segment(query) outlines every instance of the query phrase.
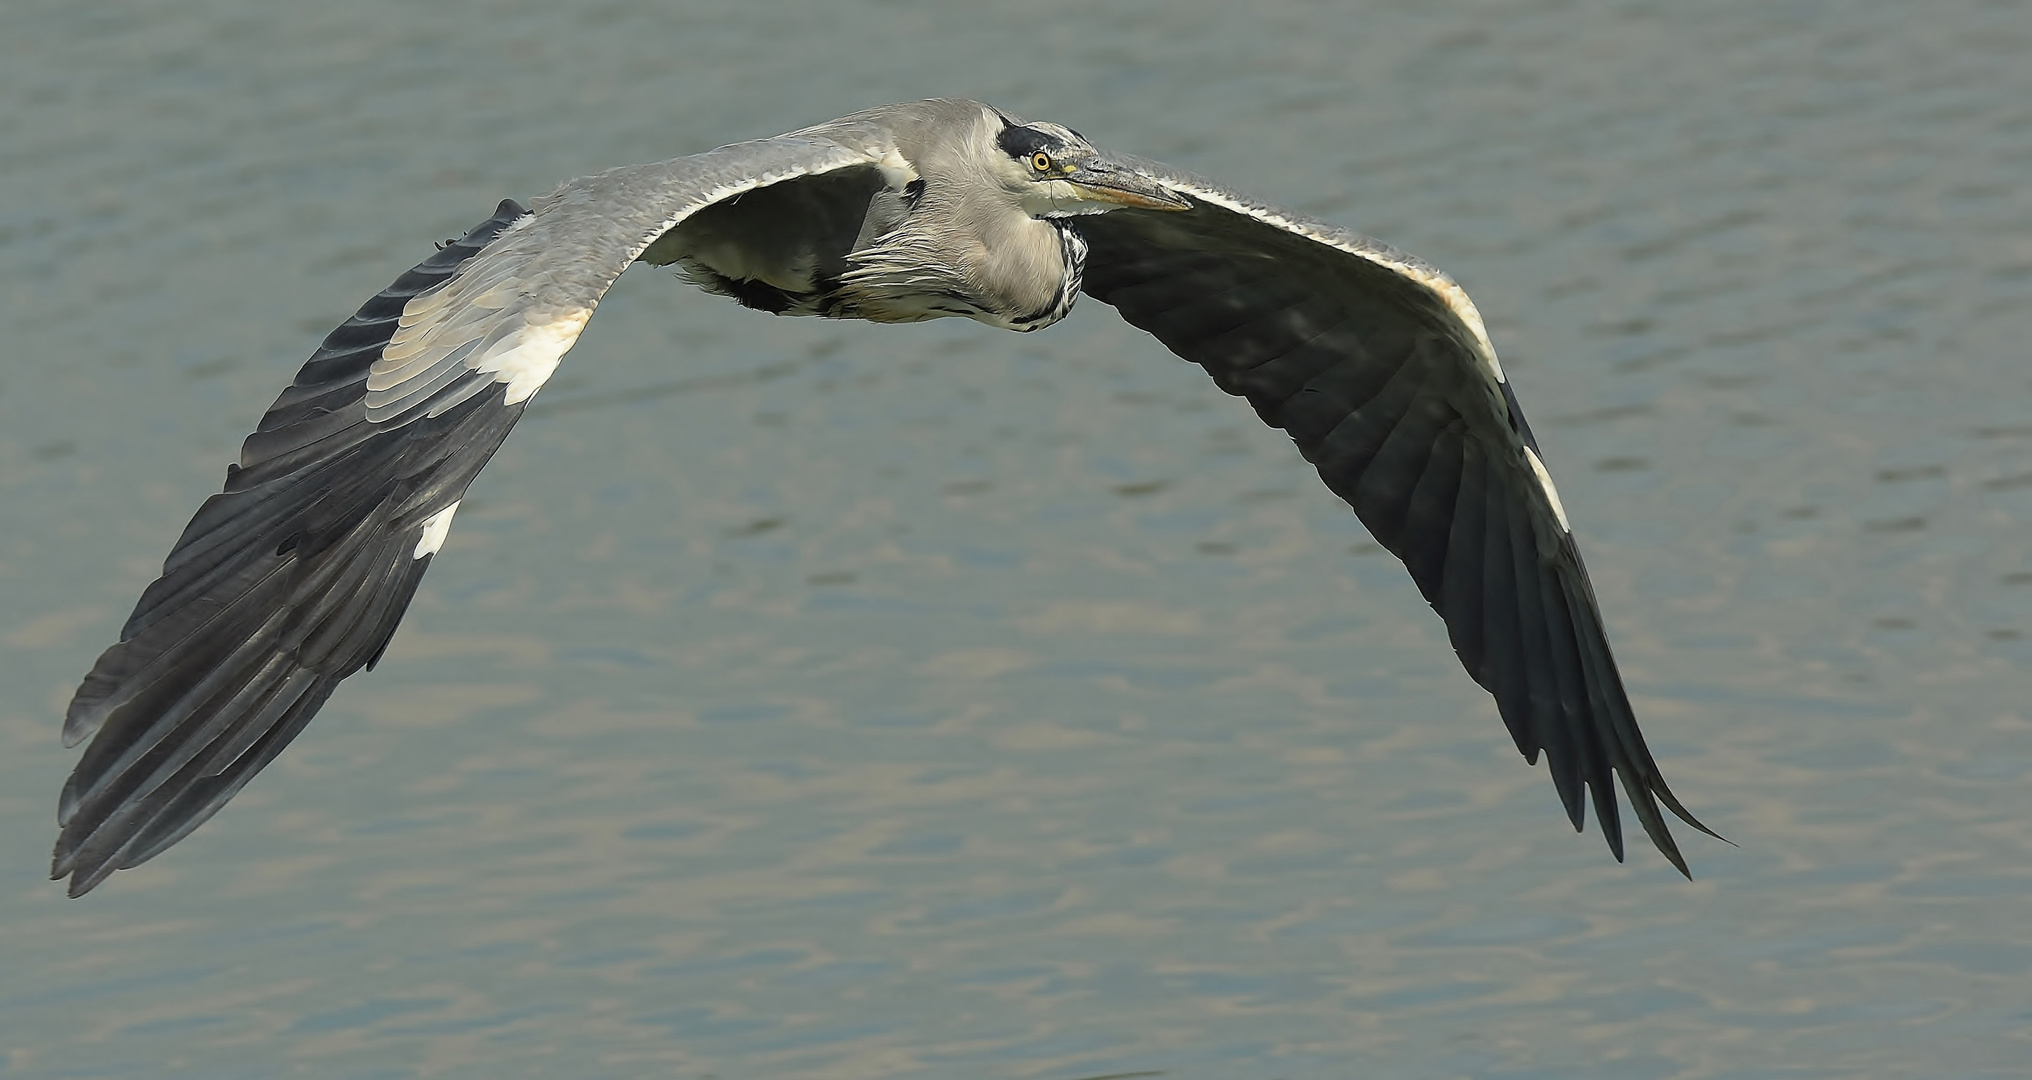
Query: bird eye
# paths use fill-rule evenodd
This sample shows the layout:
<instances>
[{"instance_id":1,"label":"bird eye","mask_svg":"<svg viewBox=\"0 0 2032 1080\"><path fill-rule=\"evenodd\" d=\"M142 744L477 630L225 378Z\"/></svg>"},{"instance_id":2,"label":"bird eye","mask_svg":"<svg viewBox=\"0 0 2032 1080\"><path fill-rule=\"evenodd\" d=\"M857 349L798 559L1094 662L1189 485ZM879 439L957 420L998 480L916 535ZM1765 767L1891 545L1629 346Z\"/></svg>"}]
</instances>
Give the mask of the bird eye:
<instances>
[{"instance_id":1,"label":"bird eye","mask_svg":"<svg viewBox=\"0 0 2032 1080\"><path fill-rule=\"evenodd\" d=\"M1030 162L1033 169L1039 173L1051 171L1054 161L1048 153L1040 151L1033 154Z\"/></svg>"}]
</instances>

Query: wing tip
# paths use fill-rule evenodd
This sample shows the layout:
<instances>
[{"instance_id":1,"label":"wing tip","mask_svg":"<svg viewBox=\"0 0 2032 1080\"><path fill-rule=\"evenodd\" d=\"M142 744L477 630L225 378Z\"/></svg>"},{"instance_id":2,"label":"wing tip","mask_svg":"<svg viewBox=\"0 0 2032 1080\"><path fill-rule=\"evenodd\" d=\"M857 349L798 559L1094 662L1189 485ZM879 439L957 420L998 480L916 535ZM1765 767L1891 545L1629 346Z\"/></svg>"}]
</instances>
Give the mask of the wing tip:
<instances>
[{"instance_id":1,"label":"wing tip","mask_svg":"<svg viewBox=\"0 0 2032 1080\"><path fill-rule=\"evenodd\" d=\"M1694 880L1687 863L1658 808L1661 804L1684 823L1704 834L1733 847L1739 846L1701 821L1682 805L1662 779L1654 772L1642 790L1646 798L1635 807L1646 832L1660 851L1687 880Z\"/></svg>"},{"instance_id":2,"label":"wing tip","mask_svg":"<svg viewBox=\"0 0 2032 1080\"><path fill-rule=\"evenodd\" d=\"M69 842L69 836L60 838L53 852L50 879L60 881L68 878L67 898L75 899L89 892L113 873L115 869L110 860L98 863L81 862L82 849Z\"/></svg>"}]
</instances>

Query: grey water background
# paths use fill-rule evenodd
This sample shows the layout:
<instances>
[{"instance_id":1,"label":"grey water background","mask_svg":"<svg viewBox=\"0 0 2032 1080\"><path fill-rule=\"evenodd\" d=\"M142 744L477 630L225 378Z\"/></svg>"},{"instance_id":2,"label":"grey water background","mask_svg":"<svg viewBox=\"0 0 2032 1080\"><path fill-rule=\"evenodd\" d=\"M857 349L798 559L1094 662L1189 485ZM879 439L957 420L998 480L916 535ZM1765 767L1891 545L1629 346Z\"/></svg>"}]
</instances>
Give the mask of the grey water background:
<instances>
[{"instance_id":1,"label":"grey water background","mask_svg":"<svg viewBox=\"0 0 2032 1080\"><path fill-rule=\"evenodd\" d=\"M0 27L0 1077L1073 1077L1152 1068L1174 1078L2023 1076L2032 1066L2032 247L2032 12L2015 3L995 3L6 3ZM1685 883L1636 837L1626 867L1566 825L1543 769L1526 767L1407 580L1275 431L1096 303L1031 337L955 322L896 328L766 318L642 268L627 275L471 496L381 670L350 682L285 757L193 838L77 902L43 877L68 753L57 742L62 705L265 406L326 330L442 238L570 176L803 126L871 103L970 94L1376 235L1449 269L1477 299L1561 484L1651 744L1676 790L1739 850L1680 830L1698 879Z\"/></svg>"}]
</instances>

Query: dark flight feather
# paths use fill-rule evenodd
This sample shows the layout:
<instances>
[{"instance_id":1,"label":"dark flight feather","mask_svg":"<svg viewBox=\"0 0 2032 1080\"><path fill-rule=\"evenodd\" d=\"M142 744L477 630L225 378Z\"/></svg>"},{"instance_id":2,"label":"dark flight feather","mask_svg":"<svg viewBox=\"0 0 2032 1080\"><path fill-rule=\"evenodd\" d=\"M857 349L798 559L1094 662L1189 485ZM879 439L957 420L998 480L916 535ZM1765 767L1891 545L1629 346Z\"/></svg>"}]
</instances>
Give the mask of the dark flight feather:
<instances>
[{"instance_id":1,"label":"dark flight feather","mask_svg":"<svg viewBox=\"0 0 2032 1080\"><path fill-rule=\"evenodd\" d=\"M410 299L444 280L526 211L506 201L493 217L398 279L328 337L247 440L224 488L199 509L123 628L121 640L102 655L66 712L65 745L93 738L64 789L52 872L80 896L115 870L142 862L196 828L290 742L343 678L379 660L433 556L416 554L423 522L458 499L523 411L496 386L433 418L418 411L378 424L366 420L366 378Z\"/></svg>"},{"instance_id":2,"label":"dark flight feather","mask_svg":"<svg viewBox=\"0 0 2032 1080\"><path fill-rule=\"evenodd\" d=\"M1543 753L1561 803L1580 829L1589 790L1606 840L1619 861L1623 847L1611 773L1617 773L1647 834L1682 874L1687 867L1659 812L1659 804L1706 832L1673 798L1640 738L1572 538L1564 533L1522 454L1536 443L1508 382L1490 384L1467 324L1432 287L1382 260L1394 254L1326 226L1307 236L1298 223L1215 204L1240 200L1144 163L1151 172L1199 204L1184 213L1114 213L1072 220L1090 246L1084 290L1206 371L1223 391L1246 398L1266 422L1283 430L1384 547L1403 560L1424 597L1444 619L1451 642L1468 673L1491 694L1520 752L1534 764ZM1345 248L1320 237L1345 237Z\"/></svg>"}]
</instances>

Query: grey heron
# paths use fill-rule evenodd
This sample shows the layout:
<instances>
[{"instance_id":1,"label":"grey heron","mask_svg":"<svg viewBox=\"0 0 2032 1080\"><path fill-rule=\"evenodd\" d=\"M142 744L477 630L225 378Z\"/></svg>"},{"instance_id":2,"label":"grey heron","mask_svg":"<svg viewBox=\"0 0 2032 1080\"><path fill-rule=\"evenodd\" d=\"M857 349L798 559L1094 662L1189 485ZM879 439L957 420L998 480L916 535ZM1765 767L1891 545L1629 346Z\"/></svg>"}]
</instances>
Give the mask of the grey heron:
<instances>
[{"instance_id":1,"label":"grey heron","mask_svg":"<svg viewBox=\"0 0 2032 1080\"><path fill-rule=\"evenodd\" d=\"M1533 764L1542 751L1571 823L1583 828L1585 788L1614 857L1624 858L1613 772L1650 839L1682 874L1688 871L1659 807L1708 832L1669 791L1640 734L1560 499L1474 305L1451 279L1424 263L1352 232L1269 206L1155 161L1104 153L1064 125L1027 122L976 101L942 99L874 108L796 132L569 181L527 209L513 202L403 275L327 336L249 436L221 491L203 504L66 710L65 745L91 739L62 792L52 874L75 896L163 851L207 820L299 733L345 677L377 663L448 531L464 493L581 332L606 290L634 262L677 267L692 283L761 311L900 323L957 315L1014 331L1035 331L1060 320L1082 293L1112 307L1284 431L1383 546L1403 561L1470 675L1491 693L1517 747Z\"/></svg>"}]
</instances>

